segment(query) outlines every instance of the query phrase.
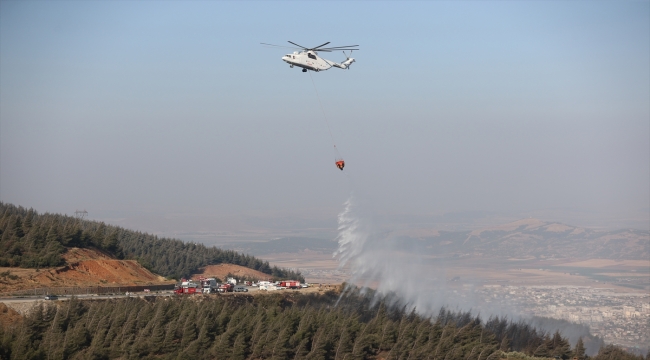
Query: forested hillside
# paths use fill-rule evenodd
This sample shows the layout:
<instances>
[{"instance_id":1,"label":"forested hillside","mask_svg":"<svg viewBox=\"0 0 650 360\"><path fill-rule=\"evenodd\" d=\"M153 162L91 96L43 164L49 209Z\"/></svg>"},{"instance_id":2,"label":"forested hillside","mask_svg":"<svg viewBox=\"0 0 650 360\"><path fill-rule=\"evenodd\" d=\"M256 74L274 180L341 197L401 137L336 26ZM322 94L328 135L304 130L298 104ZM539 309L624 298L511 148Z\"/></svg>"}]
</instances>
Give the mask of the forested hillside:
<instances>
[{"instance_id":1,"label":"forested hillside","mask_svg":"<svg viewBox=\"0 0 650 360\"><path fill-rule=\"evenodd\" d=\"M0 266L35 268L50 267L63 265L64 261L61 255L70 247L91 247L100 249L120 259L135 259L150 270L166 277L180 279L198 271L200 267L213 264L228 263L240 265L255 269L276 278L292 278L305 281L301 274L288 270L270 266L268 262L232 251L184 242L176 239L163 238L94 221L80 220L73 217L57 214L39 214L35 211L0 202Z\"/></svg>"},{"instance_id":2,"label":"forested hillside","mask_svg":"<svg viewBox=\"0 0 650 360\"><path fill-rule=\"evenodd\" d=\"M540 333L528 325L491 319L485 323L467 313L454 313L443 309L434 320L403 311L403 307L386 307L384 302L373 303L369 297L354 293L339 300L336 293L303 295L293 292L263 296L217 296L166 298L158 297L92 301L71 300L32 311L26 319L0 330L0 358L7 359L47 358L51 359L166 358L199 359L501 359L504 352L519 351L511 357L523 359L525 355L547 358L555 356L565 359L575 356L584 360L583 348L572 349L558 333L552 336ZM613 347L603 349L604 355L594 359L607 359L613 354L614 358L644 360Z\"/></svg>"}]
</instances>

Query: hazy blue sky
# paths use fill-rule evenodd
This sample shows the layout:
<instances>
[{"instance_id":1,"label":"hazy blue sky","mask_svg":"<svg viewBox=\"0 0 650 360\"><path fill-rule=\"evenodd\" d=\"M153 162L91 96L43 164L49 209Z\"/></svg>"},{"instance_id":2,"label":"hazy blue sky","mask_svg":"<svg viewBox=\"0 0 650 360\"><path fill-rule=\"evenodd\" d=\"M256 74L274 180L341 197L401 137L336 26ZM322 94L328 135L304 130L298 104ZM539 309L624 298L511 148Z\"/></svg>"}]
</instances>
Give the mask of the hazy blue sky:
<instances>
[{"instance_id":1,"label":"hazy blue sky","mask_svg":"<svg viewBox=\"0 0 650 360\"><path fill-rule=\"evenodd\" d=\"M379 213L420 214L477 210L527 214L539 210L554 211L578 211L598 217L647 217L650 200L650 12L649 1L357 2L291 2L1 1L0 6L0 200L39 210L68 213L84 207L93 214L193 213L335 217L352 188L363 193ZM309 47L328 41L334 46L360 44L350 71L337 69L312 74L338 144L347 163L348 177L335 168L331 141L309 76L279 60L289 50L265 48L259 42L286 44L287 39ZM323 56L337 62L345 59L340 52Z\"/></svg>"}]
</instances>

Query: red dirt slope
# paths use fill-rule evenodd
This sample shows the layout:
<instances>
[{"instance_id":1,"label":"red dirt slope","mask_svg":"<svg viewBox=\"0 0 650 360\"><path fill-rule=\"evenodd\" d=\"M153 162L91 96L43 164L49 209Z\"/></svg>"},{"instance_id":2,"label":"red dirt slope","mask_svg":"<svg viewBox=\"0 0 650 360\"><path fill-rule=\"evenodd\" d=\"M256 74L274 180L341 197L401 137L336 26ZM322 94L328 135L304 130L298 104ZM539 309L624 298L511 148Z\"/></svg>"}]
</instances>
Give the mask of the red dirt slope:
<instances>
[{"instance_id":1,"label":"red dirt slope","mask_svg":"<svg viewBox=\"0 0 650 360\"><path fill-rule=\"evenodd\" d=\"M22 316L18 312L11 308L7 307L4 303L0 303L0 326L4 328L10 325L18 322L22 320Z\"/></svg>"},{"instance_id":2,"label":"red dirt slope","mask_svg":"<svg viewBox=\"0 0 650 360\"><path fill-rule=\"evenodd\" d=\"M15 280L8 280L0 281L0 292L6 292L25 289L44 287L75 287L98 286L118 286L172 283L159 276L154 274L143 267L135 260L117 260L97 250L89 249L70 248L63 256L66 261L67 265L62 267L37 270L33 269L0 268L0 272L8 270L19 278Z\"/></svg>"},{"instance_id":3,"label":"red dirt slope","mask_svg":"<svg viewBox=\"0 0 650 360\"><path fill-rule=\"evenodd\" d=\"M228 273L229 273L238 277L247 277L259 280L267 280L271 278L271 276L256 270L241 266L232 264L221 264L217 265L210 265L200 269L199 273L192 275L192 279L196 279L200 277L216 277L224 281Z\"/></svg>"}]
</instances>

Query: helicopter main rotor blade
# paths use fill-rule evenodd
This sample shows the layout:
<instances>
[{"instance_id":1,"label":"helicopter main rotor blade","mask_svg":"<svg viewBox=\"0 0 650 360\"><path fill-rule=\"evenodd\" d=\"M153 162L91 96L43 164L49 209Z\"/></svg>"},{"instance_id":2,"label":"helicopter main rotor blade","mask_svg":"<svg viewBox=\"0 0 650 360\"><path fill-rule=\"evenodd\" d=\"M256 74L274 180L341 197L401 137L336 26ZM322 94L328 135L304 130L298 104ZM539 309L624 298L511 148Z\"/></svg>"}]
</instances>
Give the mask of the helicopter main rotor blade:
<instances>
[{"instance_id":1,"label":"helicopter main rotor blade","mask_svg":"<svg viewBox=\"0 0 650 360\"><path fill-rule=\"evenodd\" d=\"M358 45L348 45L350 46L345 46L331 47L325 48L328 49L335 49L350 48L354 48L360 46Z\"/></svg>"},{"instance_id":2,"label":"helicopter main rotor blade","mask_svg":"<svg viewBox=\"0 0 650 360\"><path fill-rule=\"evenodd\" d=\"M278 45L271 44L265 43L260 43L260 44L268 46L278 47L283 48L296 49L296 47L290 47Z\"/></svg>"},{"instance_id":3,"label":"helicopter main rotor blade","mask_svg":"<svg viewBox=\"0 0 650 360\"><path fill-rule=\"evenodd\" d=\"M301 48L307 50L311 50L307 48L303 46L302 46L290 41L288 41L288 42Z\"/></svg>"},{"instance_id":4,"label":"helicopter main rotor blade","mask_svg":"<svg viewBox=\"0 0 650 360\"><path fill-rule=\"evenodd\" d=\"M313 48L311 49L313 50L317 49L330 43L331 42L327 42L323 44Z\"/></svg>"},{"instance_id":5,"label":"helicopter main rotor blade","mask_svg":"<svg viewBox=\"0 0 650 360\"><path fill-rule=\"evenodd\" d=\"M318 51L336 51L351 50L349 51L356 50L360 50L357 48L349 48L337 49L325 48L323 49L318 49Z\"/></svg>"}]
</instances>

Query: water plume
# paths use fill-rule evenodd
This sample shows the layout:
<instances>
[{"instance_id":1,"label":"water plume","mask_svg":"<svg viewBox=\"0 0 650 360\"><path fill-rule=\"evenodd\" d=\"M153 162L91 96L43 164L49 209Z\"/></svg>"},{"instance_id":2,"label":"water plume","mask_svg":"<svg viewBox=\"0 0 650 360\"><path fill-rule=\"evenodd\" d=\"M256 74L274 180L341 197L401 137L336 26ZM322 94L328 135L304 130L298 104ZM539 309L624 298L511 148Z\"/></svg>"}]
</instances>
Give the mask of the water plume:
<instances>
[{"instance_id":1,"label":"water plume","mask_svg":"<svg viewBox=\"0 0 650 360\"><path fill-rule=\"evenodd\" d=\"M394 299L410 311L414 309L419 313L425 315L433 315L450 300L446 288L446 273L440 261L422 256L422 245L396 237L389 231L376 231L372 223L372 215L362 206L361 202L353 193L345 203L344 210L338 215L338 248L334 255L339 261L339 267L348 269L350 276L349 283L364 289L372 288L376 290L376 295L384 299Z\"/></svg>"},{"instance_id":2,"label":"water plume","mask_svg":"<svg viewBox=\"0 0 650 360\"><path fill-rule=\"evenodd\" d=\"M444 257L430 256L422 242L393 235L390 231L380 231L374 226L370 207L364 207L359 198L352 194L345 203L344 209L338 216L338 248L333 255L338 259L340 268L344 268L350 273L348 285L341 294L341 299L347 292L358 291L369 294L375 302L381 301L388 306L396 306L409 312L414 311L424 316L435 316L443 308L458 312L469 312L487 319L496 316L514 321L524 320L543 332L553 333L557 329L561 329L574 345L579 336L586 341L588 337L593 338L595 342L599 340L590 335L587 327L571 324L565 321L536 321L493 302L489 304L478 298L475 285L466 282L461 286L448 286L446 266ZM593 355L597 350L597 344L588 350Z\"/></svg>"}]
</instances>

